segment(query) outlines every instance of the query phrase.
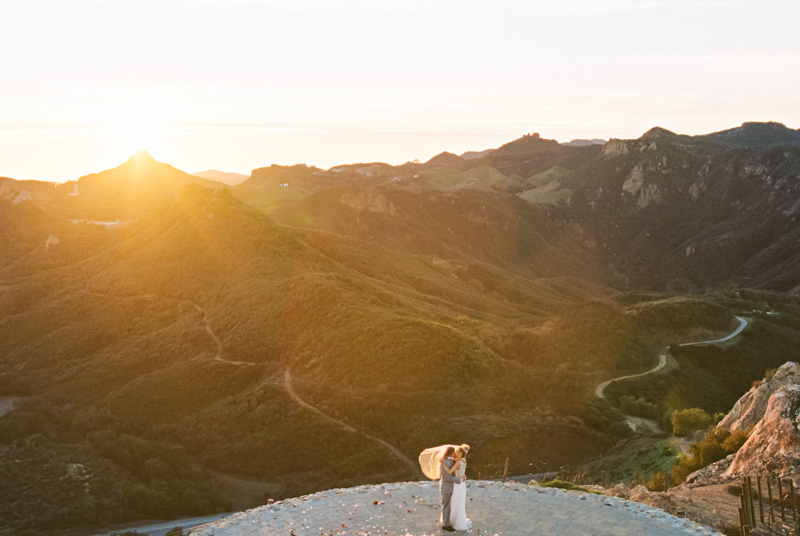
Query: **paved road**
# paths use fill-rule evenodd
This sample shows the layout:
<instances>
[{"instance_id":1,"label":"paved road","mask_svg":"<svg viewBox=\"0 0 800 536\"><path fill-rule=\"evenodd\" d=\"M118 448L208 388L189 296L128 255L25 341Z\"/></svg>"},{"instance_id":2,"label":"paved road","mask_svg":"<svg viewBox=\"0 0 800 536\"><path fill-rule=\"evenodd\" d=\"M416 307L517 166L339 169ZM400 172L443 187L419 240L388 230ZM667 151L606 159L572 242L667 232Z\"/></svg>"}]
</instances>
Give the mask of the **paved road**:
<instances>
[{"instance_id":1,"label":"paved road","mask_svg":"<svg viewBox=\"0 0 800 536\"><path fill-rule=\"evenodd\" d=\"M747 327L748 323L746 319L742 317L736 316L740 323L740 325L730 334L722 338L714 340L708 341L704 341L692 343L686 343L679 345L682 346L705 345L718 343L727 341L732 339L738 335Z\"/></svg>"},{"instance_id":2,"label":"paved road","mask_svg":"<svg viewBox=\"0 0 800 536\"><path fill-rule=\"evenodd\" d=\"M601 383L595 388L595 397L605 399L604 391L612 382L640 377L658 372L666 366L669 353L669 347L665 347L659 353L659 361L657 365L650 369L641 373L617 377ZM740 324L732 333L722 338L711 340L693 342L680 344L681 347L688 346L698 346L714 344L728 341L739 335L749 323L745 318L736 316Z\"/></svg>"}]
</instances>

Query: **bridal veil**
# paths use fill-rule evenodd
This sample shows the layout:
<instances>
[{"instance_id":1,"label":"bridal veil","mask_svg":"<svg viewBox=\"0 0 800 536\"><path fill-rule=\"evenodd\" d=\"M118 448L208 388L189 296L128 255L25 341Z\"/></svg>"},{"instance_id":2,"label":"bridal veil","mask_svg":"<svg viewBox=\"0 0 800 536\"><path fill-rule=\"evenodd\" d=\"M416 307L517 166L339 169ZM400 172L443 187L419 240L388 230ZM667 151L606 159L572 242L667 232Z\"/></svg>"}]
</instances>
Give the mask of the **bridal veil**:
<instances>
[{"instance_id":1,"label":"bridal veil","mask_svg":"<svg viewBox=\"0 0 800 536\"><path fill-rule=\"evenodd\" d=\"M443 445L423 450L419 456L419 461L422 471L428 479L437 480L441 477L440 472L441 465L439 462L444 455L448 447L458 448L458 445Z\"/></svg>"}]
</instances>

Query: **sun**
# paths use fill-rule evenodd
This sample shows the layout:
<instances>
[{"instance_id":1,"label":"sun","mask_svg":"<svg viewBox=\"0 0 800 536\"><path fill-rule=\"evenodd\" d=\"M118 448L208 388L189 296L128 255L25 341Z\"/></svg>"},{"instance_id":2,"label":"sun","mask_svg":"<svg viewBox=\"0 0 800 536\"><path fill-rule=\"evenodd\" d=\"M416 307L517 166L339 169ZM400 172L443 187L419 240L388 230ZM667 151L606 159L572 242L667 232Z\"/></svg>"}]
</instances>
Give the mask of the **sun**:
<instances>
[{"instance_id":1,"label":"sun","mask_svg":"<svg viewBox=\"0 0 800 536\"><path fill-rule=\"evenodd\" d=\"M146 116L140 116L138 117L131 117L127 123L121 127L122 140L131 151L148 150L155 149L158 128L155 122Z\"/></svg>"},{"instance_id":2,"label":"sun","mask_svg":"<svg viewBox=\"0 0 800 536\"><path fill-rule=\"evenodd\" d=\"M115 141L126 153L131 154L142 150L153 151L158 149L163 128L160 123L158 116L151 107L139 106L132 106L124 110L121 110L112 128Z\"/></svg>"},{"instance_id":3,"label":"sun","mask_svg":"<svg viewBox=\"0 0 800 536\"><path fill-rule=\"evenodd\" d=\"M155 137L155 129L152 124L141 122L137 122L130 125L126 128L125 138L125 142L131 145L137 150L142 150L151 148Z\"/></svg>"}]
</instances>

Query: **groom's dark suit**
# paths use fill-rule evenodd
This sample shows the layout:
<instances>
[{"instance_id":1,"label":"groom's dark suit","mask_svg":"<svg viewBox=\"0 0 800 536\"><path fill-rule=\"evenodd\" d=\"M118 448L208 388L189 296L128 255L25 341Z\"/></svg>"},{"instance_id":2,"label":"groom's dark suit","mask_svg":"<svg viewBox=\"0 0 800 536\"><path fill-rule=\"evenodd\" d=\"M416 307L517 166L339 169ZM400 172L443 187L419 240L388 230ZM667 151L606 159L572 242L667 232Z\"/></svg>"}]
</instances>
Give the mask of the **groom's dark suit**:
<instances>
[{"instance_id":1,"label":"groom's dark suit","mask_svg":"<svg viewBox=\"0 0 800 536\"><path fill-rule=\"evenodd\" d=\"M454 484L460 483L462 479L454 475L449 474L443 470L440 473L440 491L442 499L441 504L442 505L441 518L442 526L451 526L450 517L450 504L454 486ZM445 467L449 469L455 464L449 457L444 462Z\"/></svg>"}]
</instances>

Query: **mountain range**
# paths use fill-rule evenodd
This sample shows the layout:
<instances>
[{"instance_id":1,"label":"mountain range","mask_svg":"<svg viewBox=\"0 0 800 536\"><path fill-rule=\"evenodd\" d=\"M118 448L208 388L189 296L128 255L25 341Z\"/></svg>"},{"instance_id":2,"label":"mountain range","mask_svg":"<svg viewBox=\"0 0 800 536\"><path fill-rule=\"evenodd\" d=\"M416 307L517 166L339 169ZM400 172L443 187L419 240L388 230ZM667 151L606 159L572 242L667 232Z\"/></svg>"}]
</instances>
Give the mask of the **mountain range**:
<instances>
[{"instance_id":1,"label":"mountain range","mask_svg":"<svg viewBox=\"0 0 800 536\"><path fill-rule=\"evenodd\" d=\"M246 506L326 487L413 477L415 453L432 444L467 441L474 446L470 467L485 477L497 474L507 456L517 473L581 463L604 453L631 432L615 404L631 393L664 412L694 406L726 412L754 380L797 354L800 337L800 225L800 133L777 123L746 123L740 127L702 136L683 136L657 127L635 140L562 144L531 133L493 150L459 156L445 151L426 162L346 164L325 170L304 165L260 167L239 184L224 184L222 174L191 175L140 152L118 167L62 184L0 179L0 396L14 400L14 410L0 417L0 471L16 492L0 498L1 530L85 528L133 519L190 515ZM658 348L702 334L723 334L737 324L734 313L755 318L741 341L721 354L702 349L687 353L655 380L613 388L608 401L592 395L600 381L653 366Z\"/></svg>"}]
</instances>

